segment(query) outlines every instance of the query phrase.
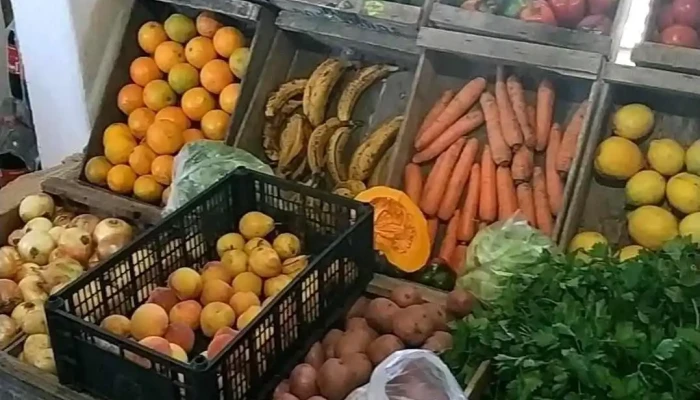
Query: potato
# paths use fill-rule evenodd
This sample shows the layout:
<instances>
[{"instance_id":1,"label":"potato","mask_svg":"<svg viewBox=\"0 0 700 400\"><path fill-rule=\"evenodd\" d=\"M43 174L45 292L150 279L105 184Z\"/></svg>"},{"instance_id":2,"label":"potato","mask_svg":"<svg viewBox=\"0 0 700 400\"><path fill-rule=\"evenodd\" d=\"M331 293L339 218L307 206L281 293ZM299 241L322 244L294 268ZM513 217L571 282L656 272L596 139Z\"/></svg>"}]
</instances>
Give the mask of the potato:
<instances>
[{"instance_id":1,"label":"potato","mask_svg":"<svg viewBox=\"0 0 700 400\"><path fill-rule=\"evenodd\" d=\"M325 361L323 365L318 372L317 381L321 395L328 400L344 400L347 395L354 389L353 385L355 376L352 370L346 365L344 361L338 358L332 358Z\"/></svg>"},{"instance_id":2,"label":"potato","mask_svg":"<svg viewBox=\"0 0 700 400\"><path fill-rule=\"evenodd\" d=\"M290 393L284 393L280 395L279 400L300 400L299 398Z\"/></svg>"},{"instance_id":3,"label":"potato","mask_svg":"<svg viewBox=\"0 0 700 400\"><path fill-rule=\"evenodd\" d=\"M422 305L426 310L426 311L431 318L433 322L433 327L435 330L444 331L448 330L447 321L448 323L448 316L446 311L446 307L438 304L432 303L426 303Z\"/></svg>"},{"instance_id":4,"label":"potato","mask_svg":"<svg viewBox=\"0 0 700 400\"><path fill-rule=\"evenodd\" d=\"M426 340L421 349L429 350L438 353L440 353L449 349L452 348L453 343L453 339L451 334L447 332L441 331L435 331L433 335Z\"/></svg>"},{"instance_id":5,"label":"potato","mask_svg":"<svg viewBox=\"0 0 700 400\"><path fill-rule=\"evenodd\" d=\"M324 397L320 396L314 396L308 399L309 400L328 400Z\"/></svg>"},{"instance_id":6,"label":"potato","mask_svg":"<svg viewBox=\"0 0 700 400\"><path fill-rule=\"evenodd\" d=\"M306 400L310 397L318 394L317 379L317 371L311 364L303 363L296 366L292 371L289 378L290 385L289 386L289 392L299 398L299 400Z\"/></svg>"},{"instance_id":7,"label":"potato","mask_svg":"<svg viewBox=\"0 0 700 400\"><path fill-rule=\"evenodd\" d=\"M325 358L327 359L335 357L335 346L338 341L343 334L343 331L336 329L332 329L327 333L322 342L322 346L324 350Z\"/></svg>"},{"instance_id":8,"label":"potato","mask_svg":"<svg viewBox=\"0 0 700 400\"><path fill-rule=\"evenodd\" d=\"M317 370L321 367L325 360L325 353L322 344L319 342L315 342L310 349L305 358L304 362L311 365Z\"/></svg>"},{"instance_id":9,"label":"potato","mask_svg":"<svg viewBox=\"0 0 700 400\"><path fill-rule=\"evenodd\" d=\"M448 294L446 302L447 311L455 316L460 318L464 317L470 313L473 307L474 300L474 296L469 292L459 288L456 288Z\"/></svg>"},{"instance_id":10,"label":"potato","mask_svg":"<svg viewBox=\"0 0 700 400\"><path fill-rule=\"evenodd\" d=\"M369 346L367 350L367 354L371 362L376 366L394 352L404 349L404 345L398 337L392 334L385 334L374 340Z\"/></svg>"},{"instance_id":11,"label":"potato","mask_svg":"<svg viewBox=\"0 0 700 400\"><path fill-rule=\"evenodd\" d=\"M433 334L433 323L425 308L420 305L413 305L401 310L394 315L393 324L393 333L408 346L420 346Z\"/></svg>"},{"instance_id":12,"label":"potato","mask_svg":"<svg viewBox=\"0 0 700 400\"><path fill-rule=\"evenodd\" d=\"M278 384L273 393L273 397L272 400L280 400L283 394L289 393L289 388L290 384L288 379L286 379L284 380Z\"/></svg>"},{"instance_id":13,"label":"potato","mask_svg":"<svg viewBox=\"0 0 700 400\"><path fill-rule=\"evenodd\" d=\"M370 331L362 329L347 331L342 335L336 344L334 353L336 357L341 357L356 353L364 353L370 344L375 338Z\"/></svg>"},{"instance_id":14,"label":"potato","mask_svg":"<svg viewBox=\"0 0 700 400\"><path fill-rule=\"evenodd\" d=\"M355 317L356 318L351 318L346 320L345 328L347 332L348 331L362 329L371 329L366 319L365 318Z\"/></svg>"},{"instance_id":15,"label":"potato","mask_svg":"<svg viewBox=\"0 0 700 400\"><path fill-rule=\"evenodd\" d=\"M358 387L363 385L369 381L373 368L372 364L368 357L365 354L355 353L342 357L341 360L351 369L353 376L353 383L352 388L353 390Z\"/></svg>"},{"instance_id":16,"label":"potato","mask_svg":"<svg viewBox=\"0 0 700 400\"><path fill-rule=\"evenodd\" d=\"M380 333L391 333L394 315L401 309L392 301L385 298L376 298L369 302L365 316L370 326Z\"/></svg>"},{"instance_id":17,"label":"potato","mask_svg":"<svg viewBox=\"0 0 700 400\"><path fill-rule=\"evenodd\" d=\"M367 309L368 305L370 301L365 297L360 297L353 305L348 312L345 319L350 319L358 317L363 318L365 317L365 313Z\"/></svg>"},{"instance_id":18,"label":"potato","mask_svg":"<svg viewBox=\"0 0 700 400\"><path fill-rule=\"evenodd\" d=\"M415 286L405 284L396 287L391 293L389 298L398 306L404 308L413 305L423 304L422 296L421 295Z\"/></svg>"}]
</instances>

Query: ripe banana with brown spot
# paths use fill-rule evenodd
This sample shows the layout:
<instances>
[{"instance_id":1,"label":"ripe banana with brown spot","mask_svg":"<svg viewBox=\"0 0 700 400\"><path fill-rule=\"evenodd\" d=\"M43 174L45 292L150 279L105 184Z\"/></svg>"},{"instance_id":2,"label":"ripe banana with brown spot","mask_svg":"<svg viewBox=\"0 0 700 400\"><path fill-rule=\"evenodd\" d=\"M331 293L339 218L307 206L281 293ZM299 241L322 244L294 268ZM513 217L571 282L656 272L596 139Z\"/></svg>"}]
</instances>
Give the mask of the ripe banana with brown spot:
<instances>
[{"instance_id":1,"label":"ripe banana with brown spot","mask_svg":"<svg viewBox=\"0 0 700 400\"><path fill-rule=\"evenodd\" d=\"M309 114L311 94L314 86L319 76L327 69L337 61L336 59L329 58L320 63L316 68L309 77L303 93L303 111L305 115Z\"/></svg>"},{"instance_id":2,"label":"ripe banana with brown spot","mask_svg":"<svg viewBox=\"0 0 700 400\"><path fill-rule=\"evenodd\" d=\"M329 97L335 85L342 75L348 64L334 59L331 63L320 72L311 89L310 98L308 102L308 111L306 114L309 121L314 128L323 123L325 119L326 108Z\"/></svg>"},{"instance_id":3,"label":"ripe banana with brown spot","mask_svg":"<svg viewBox=\"0 0 700 400\"><path fill-rule=\"evenodd\" d=\"M400 70L395 66L382 64L380 65L374 65L361 69L357 74L355 78L346 85L341 94L337 108L337 117L342 121L349 121L352 116L352 112L359 98L363 92L371 86L374 82L387 76L391 73Z\"/></svg>"},{"instance_id":4,"label":"ripe banana with brown spot","mask_svg":"<svg viewBox=\"0 0 700 400\"><path fill-rule=\"evenodd\" d=\"M377 165L372 172L367 183L367 187L373 187L381 185L381 180L383 176L384 170L386 168L390 154L394 146L390 146L385 153L381 158Z\"/></svg>"},{"instance_id":5,"label":"ripe banana with brown spot","mask_svg":"<svg viewBox=\"0 0 700 400\"><path fill-rule=\"evenodd\" d=\"M307 158L310 170L314 174L321 173L326 161L326 156L328 141L338 128L347 124L340 121L338 118L332 117L322 124L315 128L310 137L307 147Z\"/></svg>"},{"instance_id":6,"label":"ripe banana with brown spot","mask_svg":"<svg viewBox=\"0 0 700 400\"><path fill-rule=\"evenodd\" d=\"M302 105L302 101L293 99L286 102L281 109L279 113L272 118L266 120L264 125L262 146L267 157L273 164L279 161L279 143L281 127L285 119L294 112Z\"/></svg>"},{"instance_id":7,"label":"ripe banana with brown spot","mask_svg":"<svg viewBox=\"0 0 700 400\"><path fill-rule=\"evenodd\" d=\"M266 104L265 113L265 117L271 118L275 116L290 99L303 93L305 87L307 83L308 79L296 79L282 84L269 98Z\"/></svg>"},{"instance_id":8,"label":"ripe banana with brown spot","mask_svg":"<svg viewBox=\"0 0 700 400\"><path fill-rule=\"evenodd\" d=\"M299 154L303 152L310 132L310 128L304 116L298 114L294 114L290 118L280 136L280 147L281 151L279 157L279 162L278 167L280 171L284 171Z\"/></svg>"},{"instance_id":9,"label":"ripe banana with brown spot","mask_svg":"<svg viewBox=\"0 0 700 400\"><path fill-rule=\"evenodd\" d=\"M345 126L337 129L329 139L326 151L326 166L329 173L335 184L346 181L347 179L347 167L343 162L343 154L350 135L351 129L350 127Z\"/></svg>"},{"instance_id":10,"label":"ripe banana with brown spot","mask_svg":"<svg viewBox=\"0 0 700 400\"><path fill-rule=\"evenodd\" d=\"M398 116L384 123L377 129L363 142L358 147L352 155L348 171L348 179L363 181L370 177L374 169L384 154L393 143L397 135L404 117Z\"/></svg>"}]
</instances>

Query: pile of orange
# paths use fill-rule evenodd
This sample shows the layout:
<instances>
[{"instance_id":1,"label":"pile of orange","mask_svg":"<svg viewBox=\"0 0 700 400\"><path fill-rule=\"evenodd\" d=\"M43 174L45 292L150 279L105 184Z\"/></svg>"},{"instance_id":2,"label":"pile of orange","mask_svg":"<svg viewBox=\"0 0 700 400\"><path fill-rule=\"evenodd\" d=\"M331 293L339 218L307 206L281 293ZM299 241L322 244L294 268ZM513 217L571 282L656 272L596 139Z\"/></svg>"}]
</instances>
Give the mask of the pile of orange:
<instances>
[{"instance_id":1,"label":"pile of orange","mask_svg":"<svg viewBox=\"0 0 700 400\"><path fill-rule=\"evenodd\" d=\"M146 54L133 60L129 69L131 81L118 92L117 106L126 116L124 121L112 123L103 133L104 156L92 157L85 166L85 178L93 184L104 186L119 194L132 195L138 199L155 204L167 202L172 175L174 157L186 143L202 139L225 140L230 117L236 106L240 90L240 83L247 70L250 52L243 33L234 27L224 27L212 13L203 12L194 20L182 14L172 14L163 24L153 21L145 23L138 31L138 44Z\"/></svg>"}]
</instances>

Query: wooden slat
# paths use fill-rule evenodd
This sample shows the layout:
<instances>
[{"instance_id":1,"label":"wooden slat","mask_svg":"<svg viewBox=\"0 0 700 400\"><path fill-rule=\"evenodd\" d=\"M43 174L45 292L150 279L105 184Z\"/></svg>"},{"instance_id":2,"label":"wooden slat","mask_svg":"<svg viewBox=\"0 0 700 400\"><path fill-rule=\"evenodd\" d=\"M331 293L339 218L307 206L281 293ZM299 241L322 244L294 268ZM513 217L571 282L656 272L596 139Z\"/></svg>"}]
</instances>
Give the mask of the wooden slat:
<instances>
[{"instance_id":1,"label":"wooden slat","mask_svg":"<svg viewBox=\"0 0 700 400\"><path fill-rule=\"evenodd\" d=\"M261 7L258 5L251 2L239 0L157 0L159 1L176 5L215 12L250 21L256 21L258 20Z\"/></svg>"},{"instance_id":2,"label":"wooden slat","mask_svg":"<svg viewBox=\"0 0 700 400\"><path fill-rule=\"evenodd\" d=\"M674 46L651 42L643 42L636 46L632 52L631 58L636 65L646 67L676 72L700 75L700 50L696 49Z\"/></svg>"},{"instance_id":3,"label":"wooden slat","mask_svg":"<svg viewBox=\"0 0 700 400\"><path fill-rule=\"evenodd\" d=\"M677 92L692 95L696 95L700 94L700 76L696 75L661 70L648 68L627 66L608 63L605 67L602 76L605 81L611 83L626 84L643 87L650 89L656 89L668 92Z\"/></svg>"}]
</instances>

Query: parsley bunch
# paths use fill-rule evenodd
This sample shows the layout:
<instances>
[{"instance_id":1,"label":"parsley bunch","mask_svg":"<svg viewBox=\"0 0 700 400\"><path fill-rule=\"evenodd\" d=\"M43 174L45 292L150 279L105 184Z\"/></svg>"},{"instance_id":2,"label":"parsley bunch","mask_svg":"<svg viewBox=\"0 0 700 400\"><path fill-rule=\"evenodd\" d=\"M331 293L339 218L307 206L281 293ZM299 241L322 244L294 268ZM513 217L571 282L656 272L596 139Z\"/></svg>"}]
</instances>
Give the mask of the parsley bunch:
<instances>
[{"instance_id":1,"label":"parsley bunch","mask_svg":"<svg viewBox=\"0 0 700 400\"><path fill-rule=\"evenodd\" d=\"M493 373L488 399L544 399L585 400L592 399L681 400L700 399L700 249L684 238L667 243L663 250L655 252L644 251L636 258L622 262L610 255L606 246L597 246L590 253L588 262L574 255L561 255L545 252L539 260L512 277L500 297L486 308L477 308L472 315L454 324L454 348L443 357L460 381L465 381L482 361L491 360Z\"/></svg>"}]
</instances>

